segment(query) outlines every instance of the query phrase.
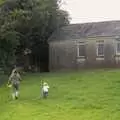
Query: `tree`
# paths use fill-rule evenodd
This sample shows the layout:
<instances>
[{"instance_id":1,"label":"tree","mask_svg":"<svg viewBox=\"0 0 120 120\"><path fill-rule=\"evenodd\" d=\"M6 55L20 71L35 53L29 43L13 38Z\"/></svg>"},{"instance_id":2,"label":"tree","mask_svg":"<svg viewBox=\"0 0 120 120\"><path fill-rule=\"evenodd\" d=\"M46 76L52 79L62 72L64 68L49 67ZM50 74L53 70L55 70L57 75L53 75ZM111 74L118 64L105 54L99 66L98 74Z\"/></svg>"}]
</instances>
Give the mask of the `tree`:
<instances>
[{"instance_id":1,"label":"tree","mask_svg":"<svg viewBox=\"0 0 120 120\"><path fill-rule=\"evenodd\" d=\"M1 25L0 32L0 62L2 65L5 71L7 70L7 67L9 67L15 59L15 51L17 50L15 50L17 46L19 43L19 38L17 34L18 34L13 28L14 22L12 21L12 17L9 15L7 16L0 11L0 27Z\"/></svg>"},{"instance_id":2,"label":"tree","mask_svg":"<svg viewBox=\"0 0 120 120\"><path fill-rule=\"evenodd\" d=\"M47 51L46 47L47 43L47 40L51 35L54 31L56 29L66 24L69 24L69 16L67 12L59 9L59 5L60 1L56 0L6 0L1 4L0 9L0 26L1 24L0 33L0 42L1 46L0 48L2 52L1 55L4 53L6 57L2 57L1 56L0 61L5 62L4 66L8 64L4 61L15 61L11 59L7 56L11 55L11 58L15 58L15 51L17 54L19 50L21 54L23 54L25 49L29 49L31 50L32 58L33 56L37 57L35 59L39 58L38 62L39 61L44 58L45 60L46 58L46 54L42 54L45 50ZM6 52L6 48L10 53ZM8 50L8 46L11 48Z\"/></svg>"}]
</instances>

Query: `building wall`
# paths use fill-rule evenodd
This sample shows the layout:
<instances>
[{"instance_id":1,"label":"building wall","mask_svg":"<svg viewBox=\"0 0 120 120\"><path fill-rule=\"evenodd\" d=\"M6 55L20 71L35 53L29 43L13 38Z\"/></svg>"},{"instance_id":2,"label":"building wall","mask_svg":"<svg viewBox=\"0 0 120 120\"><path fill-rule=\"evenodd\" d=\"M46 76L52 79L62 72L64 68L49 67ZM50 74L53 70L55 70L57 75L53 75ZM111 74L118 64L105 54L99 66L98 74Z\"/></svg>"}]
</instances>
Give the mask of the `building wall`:
<instances>
[{"instance_id":1,"label":"building wall","mask_svg":"<svg viewBox=\"0 0 120 120\"><path fill-rule=\"evenodd\" d=\"M120 58L115 56L115 42L113 37L92 37L90 38L73 40L53 41L49 43L49 67L50 71L53 71L69 69L78 69L92 67L92 68L97 67L116 67L120 65L119 61ZM86 55L85 59L81 58L77 56L77 46L79 42L85 42L86 50ZM104 57L97 57L96 50L96 41L98 41L99 40L103 40L104 42Z\"/></svg>"},{"instance_id":2,"label":"building wall","mask_svg":"<svg viewBox=\"0 0 120 120\"><path fill-rule=\"evenodd\" d=\"M110 37L100 37L96 38L92 38L82 39L77 40L77 42L84 41L85 41L86 47L86 58L83 62L85 63L79 62L78 63L80 69L81 67L81 65L84 64L84 67L106 67L104 66L108 67L113 66L115 61L114 58L115 53L114 46L114 39ZM97 52L96 48L97 49L96 47L97 41L101 41L103 40L104 42L104 57L99 57L97 56ZM77 57L78 61L80 61L80 59L81 58Z\"/></svg>"},{"instance_id":3,"label":"building wall","mask_svg":"<svg viewBox=\"0 0 120 120\"><path fill-rule=\"evenodd\" d=\"M50 43L49 46L49 67L50 71L53 71L67 69L75 69L76 67L76 54L75 52L76 48L74 47L75 41L69 40L71 41L67 40L65 41L55 41Z\"/></svg>"}]
</instances>

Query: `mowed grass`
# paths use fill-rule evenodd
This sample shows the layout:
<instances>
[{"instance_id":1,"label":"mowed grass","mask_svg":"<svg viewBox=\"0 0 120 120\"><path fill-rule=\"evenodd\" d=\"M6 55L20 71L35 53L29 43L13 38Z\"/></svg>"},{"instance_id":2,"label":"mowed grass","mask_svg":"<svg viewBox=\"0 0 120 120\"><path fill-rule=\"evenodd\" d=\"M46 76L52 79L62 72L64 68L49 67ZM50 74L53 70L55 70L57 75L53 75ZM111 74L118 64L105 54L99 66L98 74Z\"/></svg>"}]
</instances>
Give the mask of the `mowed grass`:
<instances>
[{"instance_id":1,"label":"mowed grass","mask_svg":"<svg viewBox=\"0 0 120 120\"><path fill-rule=\"evenodd\" d=\"M20 97L17 101L15 100L11 100L11 90L4 85L0 88L0 120L55 120L120 120L120 70L93 70L89 71L84 71L65 73L58 73L32 74L24 76L23 75L23 80L21 84ZM50 86L49 95L48 99L44 100L45 99L40 98L40 88L41 80L47 81L48 82Z\"/></svg>"}]
</instances>

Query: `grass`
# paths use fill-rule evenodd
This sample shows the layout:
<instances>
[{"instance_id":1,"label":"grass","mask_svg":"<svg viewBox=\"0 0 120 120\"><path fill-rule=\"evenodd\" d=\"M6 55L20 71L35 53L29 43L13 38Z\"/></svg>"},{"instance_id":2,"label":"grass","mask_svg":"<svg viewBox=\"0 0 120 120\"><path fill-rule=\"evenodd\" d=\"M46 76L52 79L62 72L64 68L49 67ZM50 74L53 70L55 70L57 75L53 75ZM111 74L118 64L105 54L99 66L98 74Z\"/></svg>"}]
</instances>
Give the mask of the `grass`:
<instances>
[{"instance_id":1,"label":"grass","mask_svg":"<svg viewBox=\"0 0 120 120\"><path fill-rule=\"evenodd\" d=\"M120 120L120 70L94 70L90 71L85 71L66 73L59 73L37 74L33 74L27 75L23 77L23 81L21 84L20 99L16 101L11 100L10 89L8 88L4 85L0 88L0 120L40 120L38 119L45 120L99 120ZM41 79L42 79L48 82L50 86L49 96L47 100L40 99L40 83Z\"/></svg>"}]
</instances>

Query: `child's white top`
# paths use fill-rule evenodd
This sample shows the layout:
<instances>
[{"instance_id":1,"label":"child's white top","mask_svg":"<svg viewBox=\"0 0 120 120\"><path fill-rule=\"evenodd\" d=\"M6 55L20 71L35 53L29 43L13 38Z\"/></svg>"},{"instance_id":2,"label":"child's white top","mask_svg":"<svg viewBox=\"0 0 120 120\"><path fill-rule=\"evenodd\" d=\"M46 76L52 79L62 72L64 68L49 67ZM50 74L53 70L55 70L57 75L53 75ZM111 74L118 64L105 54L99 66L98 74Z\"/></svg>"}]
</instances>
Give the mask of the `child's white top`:
<instances>
[{"instance_id":1,"label":"child's white top","mask_svg":"<svg viewBox=\"0 0 120 120\"><path fill-rule=\"evenodd\" d=\"M50 86L46 85L44 87L43 85L43 90L44 92L48 92L49 87Z\"/></svg>"}]
</instances>

